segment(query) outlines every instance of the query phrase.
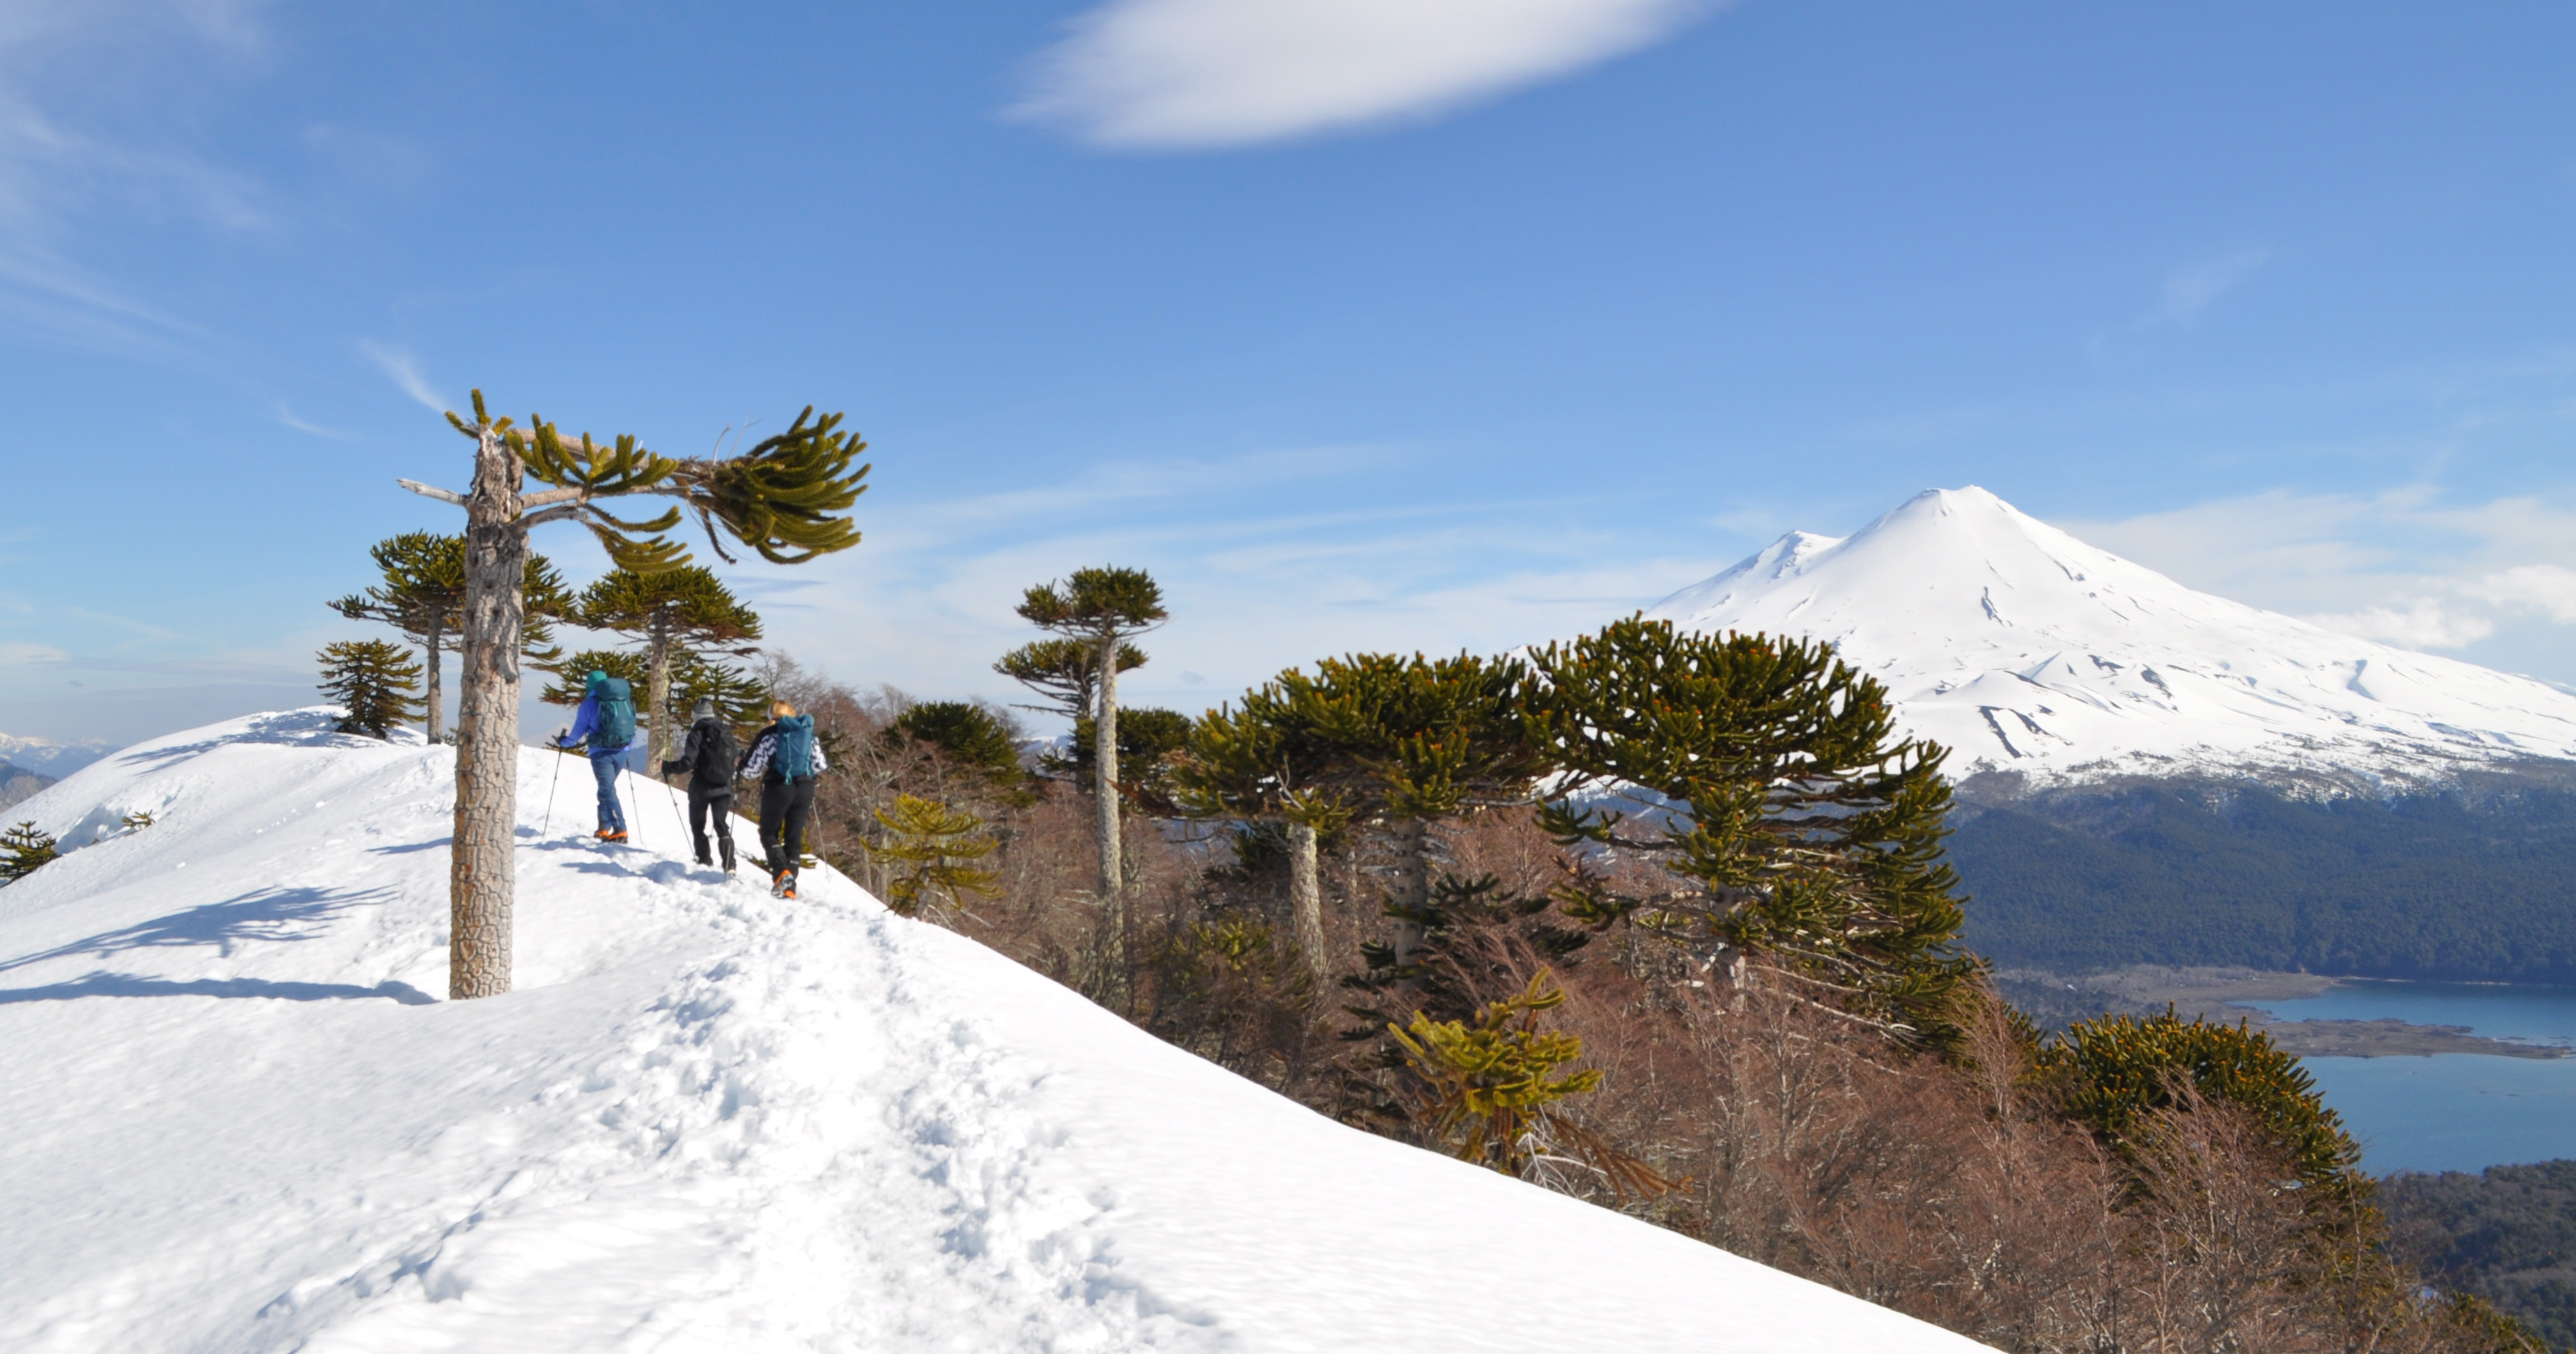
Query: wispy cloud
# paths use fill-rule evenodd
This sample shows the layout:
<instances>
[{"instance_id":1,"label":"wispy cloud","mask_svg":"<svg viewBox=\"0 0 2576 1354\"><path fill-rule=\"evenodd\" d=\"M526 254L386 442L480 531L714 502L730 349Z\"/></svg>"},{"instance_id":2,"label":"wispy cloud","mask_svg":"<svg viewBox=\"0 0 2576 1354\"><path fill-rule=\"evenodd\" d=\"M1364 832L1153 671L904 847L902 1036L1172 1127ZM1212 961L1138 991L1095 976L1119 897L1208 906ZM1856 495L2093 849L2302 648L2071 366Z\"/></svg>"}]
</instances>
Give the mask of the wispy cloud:
<instances>
[{"instance_id":1,"label":"wispy cloud","mask_svg":"<svg viewBox=\"0 0 2576 1354\"><path fill-rule=\"evenodd\" d=\"M2257 248L2185 264L2167 273L2162 289L2160 318L2176 324L2188 324L2226 294L2247 283L2270 259L2270 250Z\"/></svg>"},{"instance_id":2,"label":"wispy cloud","mask_svg":"<svg viewBox=\"0 0 2576 1354\"><path fill-rule=\"evenodd\" d=\"M312 423L298 417L284 403L276 405L275 416L280 423L292 429L312 435L334 439L345 439L347 433Z\"/></svg>"},{"instance_id":3,"label":"wispy cloud","mask_svg":"<svg viewBox=\"0 0 2576 1354\"><path fill-rule=\"evenodd\" d=\"M1032 93L1015 113L1067 126L1097 144L1141 148L1178 148L1244 145L1435 114L1570 72L1650 44L1714 6L1713 0L1139 0L1108 0L1079 18L1064 41L1041 58Z\"/></svg>"},{"instance_id":4,"label":"wispy cloud","mask_svg":"<svg viewBox=\"0 0 2576 1354\"><path fill-rule=\"evenodd\" d=\"M406 396L433 412L444 413L455 406L436 395L423 375L419 360L406 349L361 340L358 345L359 351L394 383Z\"/></svg>"},{"instance_id":5,"label":"wispy cloud","mask_svg":"<svg viewBox=\"0 0 2576 1354\"><path fill-rule=\"evenodd\" d=\"M2307 618L2330 628L2410 648L2457 650L2531 623L2576 624L2576 511L2527 496L2452 504L2431 485L2414 485L2374 495L2264 493L2115 521L2059 522L2065 529L2204 590Z\"/></svg>"},{"instance_id":6,"label":"wispy cloud","mask_svg":"<svg viewBox=\"0 0 2576 1354\"><path fill-rule=\"evenodd\" d=\"M80 225L101 216L178 219L225 232L261 228L272 220L259 183L193 150L167 114L194 77L256 56L262 44L257 20L266 0L96 0L78 5L0 1L0 324L41 341L139 354L168 353L202 334L79 265Z\"/></svg>"},{"instance_id":7,"label":"wispy cloud","mask_svg":"<svg viewBox=\"0 0 2576 1354\"><path fill-rule=\"evenodd\" d=\"M63 650L49 645L33 643L0 643L0 665L19 666L41 664L59 664L67 661L67 655Z\"/></svg>"}]
</instances>

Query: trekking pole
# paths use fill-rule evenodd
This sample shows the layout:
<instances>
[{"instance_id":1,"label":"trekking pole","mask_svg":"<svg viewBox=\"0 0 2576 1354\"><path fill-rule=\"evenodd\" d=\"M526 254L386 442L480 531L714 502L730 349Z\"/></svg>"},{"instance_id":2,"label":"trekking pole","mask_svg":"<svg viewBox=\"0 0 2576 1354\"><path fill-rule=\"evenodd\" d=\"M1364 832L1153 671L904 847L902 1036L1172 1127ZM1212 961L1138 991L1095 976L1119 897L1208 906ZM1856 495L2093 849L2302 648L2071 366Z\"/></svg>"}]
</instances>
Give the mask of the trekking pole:
<instances>
[{"instance_id":1,"label":"trekking pole","mask_svg":"<svg viewBox=\"0 0 2576 1354\"><path fill-rule=\"evenodd\" d=\"M559 778L562 755L562 751L559 746L553 749L555 754L553 773L550 777L549 791L543 825L541 826L540 839L544 839L550 827L551 811L555 796L555 789Z\"/></svg>"},{"instance_id":2,"label":"trekking pole","mask_svg":"<svg viewBox=\"0 0 2576 1354\"><path fill-rule=\"evenodd\" d=\"M675 817L675 829L692 850L692 860L694 860L695 843L691 837L674 790L666 778L662 780Z\"/></svg>"}]
</instances>

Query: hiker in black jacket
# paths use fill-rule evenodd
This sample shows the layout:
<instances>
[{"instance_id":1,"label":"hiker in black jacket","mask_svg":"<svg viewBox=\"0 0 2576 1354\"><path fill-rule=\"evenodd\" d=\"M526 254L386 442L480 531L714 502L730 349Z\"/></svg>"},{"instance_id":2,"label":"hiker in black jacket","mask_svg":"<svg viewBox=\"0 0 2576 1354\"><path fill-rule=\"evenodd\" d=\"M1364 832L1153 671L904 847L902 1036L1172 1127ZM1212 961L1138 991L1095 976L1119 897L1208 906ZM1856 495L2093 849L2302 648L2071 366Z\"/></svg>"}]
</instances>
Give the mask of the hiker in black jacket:
<instances>
[{"instance_id":1,"label":"hiker in black jacket","mask_svg":"<svg viewBox=\"0 0 2576 1354\"><path fill-rule=\"evenodd\" d=\"M664 775L688 772L689 816L697 864L711 865L708 822L712 816L724 872L730 877L736 870L735 850L730 828L735 799L733 779L735 744L731 728L717 717L712 699L700 698L692 709L693 721L679 756L660 765Z\"/></svg>"},{"instance_id":2,"label":"hiker in black jacket","mask_svg":"<svg viewBox=\"0 0 2576 1354\"><path fill-rule=\"evenodd\" d=\"M813 802L815 776L829 766L814 732L811 715L799 715L791 703L779 699L771 704L773 722L756 736L743 758L738 774L761 780L760 836L776 897L797 897L797 873L802 854L804 828Z\"/></svg>"}]
</instances>

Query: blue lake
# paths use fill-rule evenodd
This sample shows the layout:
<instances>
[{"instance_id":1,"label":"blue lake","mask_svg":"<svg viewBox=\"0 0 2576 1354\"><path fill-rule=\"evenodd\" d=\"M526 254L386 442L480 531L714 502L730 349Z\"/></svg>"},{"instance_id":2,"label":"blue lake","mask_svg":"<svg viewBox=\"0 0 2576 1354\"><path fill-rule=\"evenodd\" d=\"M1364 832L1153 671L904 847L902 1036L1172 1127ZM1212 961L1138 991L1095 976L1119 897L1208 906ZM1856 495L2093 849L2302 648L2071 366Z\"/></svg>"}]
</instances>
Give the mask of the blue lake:
<instances>
[{"instance_id":1,"label":"blue lake","mask_svg":"<svg viewBox=\"0 0 2576 1354\"><path fill-rule=\"evenodd\" d=\"M2364 1168L2376 1174L2400 1170L2479 1170L2491 1165L2576 1157L2576 1058L2536 1059L2460 1054L2383 1058L2311 1057L2304 1061L2329 1103L2364 1146ZM2543 1045L2576 1048L2576 988L2501 985L2373 982L2350 985L2309 1000L2246 1002L2286 1019L2398 1019L2417 1024L2466 1026L2482 1036Z\"/></svg>"}]
</instances>

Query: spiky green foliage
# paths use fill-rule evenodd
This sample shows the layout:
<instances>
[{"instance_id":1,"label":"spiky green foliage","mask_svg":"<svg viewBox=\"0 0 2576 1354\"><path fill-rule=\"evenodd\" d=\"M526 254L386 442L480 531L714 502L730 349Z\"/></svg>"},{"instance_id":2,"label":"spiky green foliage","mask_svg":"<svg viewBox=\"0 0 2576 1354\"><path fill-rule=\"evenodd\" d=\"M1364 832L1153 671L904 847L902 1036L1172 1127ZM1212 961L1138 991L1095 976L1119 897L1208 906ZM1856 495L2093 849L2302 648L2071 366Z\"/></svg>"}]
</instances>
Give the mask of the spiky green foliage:
<instances>
[{"instance_id":1,"label":"spiky green foliage","mask_svg":"<svg viewBox=\"0 0 2576 1354\"><path fill-rule=\"evenodd\" d=\"M2292 1162L2303 1185L2341 1191L2353 1189L2360 1151L2297 1058L2278 1049L2266 1034L2246 1026L2182 1020L2169 1008L2164 1014L2142 1018L2123 1014L2076 1023L2040 1050L2036 1069L2058 1096L2064 1113L2088 1128L2116 1152L2129 1157L2146 1148L2157 1111L2171 1109L2186 1084L2207 1100L2246 1110Z\"/></svg>"},{"instance_id":2,"label":"spiky green foliage","mask_svg":"<svg viewBox=\"0 0 2576 1354\"><path fill-rule=\"evenodd\" d=\"M380 541L369 552L382 577L377 585L327 604L349 619L387 623L423 649L462 650L460 618L465 603L466 577L464 538L429 532L409 532ZM553 645L552 623L571 618L575 603L560 572L542 555L531 552L523 569L523 653L541 663L560 657Z\"/></svg>"},{"instance_id":3,"label":"spiky green foliage","mask_svg":"<svg viewBox=\"0 0 2576 1354\"><path fill-rule=\"evenodd\" d=\"M1024 777L1017 742L1010 727L990 710L968 701L922 702L908 707L887 726L886 737L891 741L933 747L957 767L980 775L995 786L1014 784Z\"/></svg>"},{"instance_id":4,"label":"spiky green foliage","mask_svg":"<svg viewBox=\"0 0 2576 1354\"><path fill-rule=\"evenodd\" d=\"M528 476L554 489L532 497L526 523L574 519L592 531L616 567L640 573L660 572L688 563L687 549L666 535L689 515L696 516L718 556L731 561L722 539L729 535L773 563L795 564L858 544L861 535L844 514L864 491L870 465L851 466L866 443L839 428L841 413L816 417L809 405L784 433L765 439L748 452L722 458L669 458L642 448L633 435L619 435L603 446L584 433L569 441L543 416L532 415L527 430L489 416L481 390L472 392L473 421L451 412L446 417L461 434L477 440L486 427L500 434L519 457ZM681 504L654 518L627 521L598 506L601 498L648 495L679 498Z\"/></svg>"},{"instance_id":5,"label":"spiky green foliage","mask_svg":"<svg viewBox=\"0 0 2576 1354\"><path fill-rule=\"evenodd\" d=\"M338 642L326 646L318 655L321 676L320 689L345 710L337 730L346 733L363 733L384 740L393 725L420 717L420 665L400 646L380 640Z\"/></svg>"},{"instance_id":6,"label":"spiky green foliage","mask_svg":"<svg viewBox=\"0 0 2576 1354\"><path fill-rule=\"evenodd\" d=\"M1029 587L1016 613L1041 628L1060 635L1098 640L1151 628L1167 618L1158 584L1143 570L1108 566L1075 570L1066 580ZM1122 650L1120 669L1129 667Z\"/></svg>"},{"instance_id":7,"label":"spiky green foliage","mask_svg":"<svg viewBox=\"0 0 2576 1354\"><path fill-rule=\"evenodd\" d=\"M1075 639L1053 638L1033 642L1011 652L995 663L994 670L1049 698L1044 705L1025 707L1064 714L1067 718L1086 718L1097 706L1099 645ZM1119 644L1117 670L1122 673L1143 666L1148 657L1133 645Z\"/></svg>"},{"instance_id":8,"label":"spiky green foliage","mask_svg":"<svg viewBox=\"0 0 2576 1354\"><path fill-rule=\"evenodd\" d=\"M33 820L25 820L0 833L0 885L16 882L59 855L56 838L40 830Z\"/></svg>"},{"instance_id":9,"label":"spiky green foliage","mask_svg":"<svg viewBox=\"0 0 2576 1354\"><path fill-rule=\"evenodd\" d=\"M718 716L741 735L766 723L769 694L766 686L728 666L687 655L674 663L671 678L671 703L674 719L685 722L697 699L714 700ZM620 650L586 650L568 656L553 665L555 679L542 689L538 698L547 705L576 707L583 698L587 673L597 670L627 682L639 712L649 718L657 712L651 709L644 656Z\"/></svg>"},{"instance_id":10,"label":"spiky green foliage","mask_svg":"<svg viewBox=\"0 0 2576 1354\"><path fill-rule=\"evenodd\" d=\"M885 837L865 844L871 858L892 870L885 901L897 914L911 918L929 909L935 916L962 907L967 896L992 893L999 883L999 872L973 864L996 849L996 843L983 833L985 820L969 812L906 793L898 795L894 804L873 814Z\"/></svg>"},{"instance_id":11,"label":"spiky green foliage","mask_svg":"<svg viewBox=\"0 0 2576 1354\"><path fill-rule=\"evenodd\" d=\"M1585 638L1536 650L1530 661L1543 680L1527 703L1530 736L1565 774L1554 784L1541 822L1564 842L1608 845L1652 855L1692 887L1655 897L1636 897L1587 883L1568 901L1573 914L1597 926L1628 920L1715 956L1730 949L1758 956L1902 1033L1944 1042L1956 1033L1950 1009L1977 962L1956 944L1962 916L1955 875L1941 857L1950 790L1939 774L1943 749L1896 735L1885 689L1816 642L1758 635L1705 636L1634 616ZM1642 814L1622 813L1604 802L1639 790L1650 796Z\"/></svg>"},{"instance_id":12,"label":"spiky green foliage","mask_svg":"<svg viewBox=\"0 0 2576 1354\"><path fill-rule=\"evenodd\" d=\"M1292 669L1233 704L1211 712L1194 726L1188 760L1176 770L1176 788L1185 807L1211 816L1277 814L1323 827L1350 817L1437 818L1471 808L1523 802L1545 763L1527 734L1520 707L1529 674L1517 660L1360 654L1318 662L1314 675Z\"/></svg>"},{"instance_id":13,"label":"spiky green foliage","mask_svg":"<svg viewBox=\"0 0 2576 1354\"><path fill-rule=\"evenodd\" d=\"M1517 1175L1528 1165L1537 1146L1533 1132L1554 1102L1598 1089L1602 1074L1588 1069L1557 1075L1560 1069L1582 1057L1582 1043L1576 1036L1540 1029L1540 1014L1563 1003L1564 995L1551 973L1542 971L1516 996L1483 1006L1471 1020L1436 1020L1418 1011L1406 1027L1388 1026L1420 1084L1414 1118L1428 1137L1462 1159Z\"/></svg>"},{"instance_id":14,"label":"spiky green foliage","mask_svg":"<svg viewBox=\"0 0 2576 1354\"><path fill-rule=\"evenodd\" d=\"M612 632L642 643L658 632L679 651L703 655L713 651L748 653L748 642L761 638L761 618L737 598L713 572L701 566L686 565L649 574L620 569L602 576L582 591L573 610L574 619L585 628Z\"/></svg>"}]
</instances>

